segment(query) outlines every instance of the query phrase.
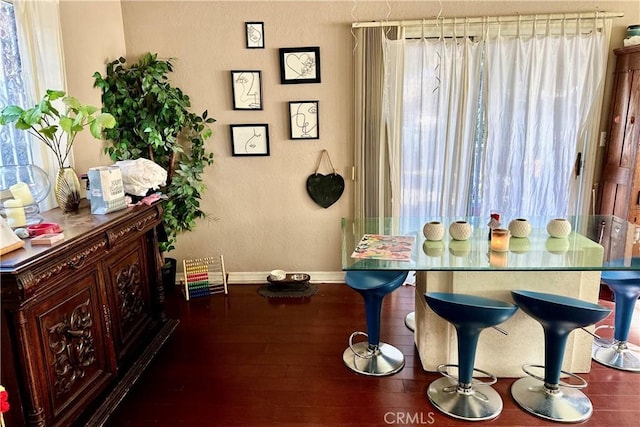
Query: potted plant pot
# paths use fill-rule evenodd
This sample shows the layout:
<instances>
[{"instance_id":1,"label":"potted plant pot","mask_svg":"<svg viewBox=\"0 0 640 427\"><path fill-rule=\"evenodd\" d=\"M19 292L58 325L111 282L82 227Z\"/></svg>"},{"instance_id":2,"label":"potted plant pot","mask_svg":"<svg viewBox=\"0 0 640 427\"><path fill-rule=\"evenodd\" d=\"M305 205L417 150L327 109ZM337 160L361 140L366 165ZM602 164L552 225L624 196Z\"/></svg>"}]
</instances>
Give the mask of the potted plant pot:
<instances>
[{"instance_id":1,"label":"potted plant pot","mask_svg":"<svg viewBox=\"0 0 640 427\"><path fill-rule=\"evenodd\" d=\"M162 281L163 287L165 291L171 291L175 288L176 280L177 260L173 258L164 258L164 264L162 268Z\"/></svg>"}]
</instances>

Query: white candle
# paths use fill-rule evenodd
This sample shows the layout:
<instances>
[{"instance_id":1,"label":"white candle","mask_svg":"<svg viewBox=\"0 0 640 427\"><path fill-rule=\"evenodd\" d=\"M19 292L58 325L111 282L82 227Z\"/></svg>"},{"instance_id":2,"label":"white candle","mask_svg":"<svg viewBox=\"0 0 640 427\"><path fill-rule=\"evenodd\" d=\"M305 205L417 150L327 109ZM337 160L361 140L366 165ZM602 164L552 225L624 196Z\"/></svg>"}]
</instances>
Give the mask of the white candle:
<instances>
[{"instance_id":1,"label":"white candle","mask_svg":"<svg viewBox=\"0 0 640 427\"><path fill-rule=\"evenodd\" d=\"M491 242L490 246L492 251L504 252L508 251L509 245L510 233L508 229L502 229L499 228L491 230Z\"/></svg>"},{"instance_id":2,"label":"white candle","mask_svg":"<svg viewBox=\"0 0 640 427\"><path fill-rule=\"evenodd\" d=\"M36 203L35 202L29 187L25 182L19 182L9 187L11 193L15 200L21 201L23 207L24 206Z\"/></svg>"},{"instance_id":3,"label":"white candle","mask_svg":"<svg viewBox=\"0 0 640 427\"><path fill-rule=\"evenodd\" d=\"M27 224L25 212L21 201L13 199L9 199L4 201L4 206L8 225L12 228L16 228L25 226Z\"/></svg>"}]
</instances>

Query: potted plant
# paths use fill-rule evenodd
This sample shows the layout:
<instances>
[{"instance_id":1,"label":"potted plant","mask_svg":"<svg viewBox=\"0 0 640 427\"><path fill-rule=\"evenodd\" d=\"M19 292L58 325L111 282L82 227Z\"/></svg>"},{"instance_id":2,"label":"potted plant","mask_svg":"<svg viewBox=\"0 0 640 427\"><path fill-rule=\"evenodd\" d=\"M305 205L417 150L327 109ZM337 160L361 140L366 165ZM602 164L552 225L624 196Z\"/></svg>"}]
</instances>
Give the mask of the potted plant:
<instances>
[{"instance_id":1,"label":"potted plant","mask_svg":"<svg viewBox=\"0 0 640 427\"><path fill-rule=\"evenodd\" d=\"M115 119L111 114L99 111L97 107L81 103L74 97L66 95L64 91L56 90L47 90L41 101L31 108L25 109L16 105L10 105L3 108L0 112L0 125L6 125L14 122L17 129L25 130L49 147L55 155L59 167L54 186L54 190L57 202L64 212L77 212L80 201L80 186L77 175L73 169L66 164L76 136L88 126L93 137L101 140L103 129L115 127ZM57 109L54 105L55 100L60 100L65 107L64 113Z\"/></svg>"},{"instance_id":2,"label":"potted plant","mask_svg":"<svg viewBox=\"0 0 640 427\"><path fill-rule=\"evenodd\" d=\"M168 74L173 71L172 59L159 61L156 54L144 53L137 62L128 67L124 57L107 64L105 76L98 72L94 73L95 86L101 89L103 110L112 114L118 125L105 132L106 138L112 142L104 151L114 160L124 160L145 157L155 162L167 170L167 182L163 192L169 197L163 203L163 225L168 238L159 245L162 252L173 250L176 238L180 232L193 230L196 225L196 220L205 216L200 206L201 197L206 188L201 178L205 167L213 163L213 154L206 150L205 141L213 134L208 125L214 122L206 110L200 115L192 113L189 96L169 82Z\"/></svg>"}]
</instances>

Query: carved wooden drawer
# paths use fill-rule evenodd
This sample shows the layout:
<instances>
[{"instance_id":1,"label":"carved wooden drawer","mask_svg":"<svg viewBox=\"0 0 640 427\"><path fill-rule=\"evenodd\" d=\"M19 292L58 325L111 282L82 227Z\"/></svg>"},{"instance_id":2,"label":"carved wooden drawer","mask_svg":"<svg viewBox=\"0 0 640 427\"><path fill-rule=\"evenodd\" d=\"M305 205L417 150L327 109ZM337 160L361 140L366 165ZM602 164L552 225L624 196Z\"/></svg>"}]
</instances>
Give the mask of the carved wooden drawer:
<instances>
[{"instance_id":1,"label":"carved wooden drawer","mask_svg":"<svg viewBox=\"0 0 640 427\"><path fill-rule=\"evenodd\" d=\"M100 271L94 268L85 270L73 280L48 297L27 307L24 311L27 331L34 338L35 344L26 350L36 360L41 361L42 380L46 382L45 391L41 397L46 418L56 425L65 425L67 418L76 414L81 407L96 397L106 386L116 371L104 337L106 331L102 313L103 297L100 292Z\"/></svg>"}]
</instances>

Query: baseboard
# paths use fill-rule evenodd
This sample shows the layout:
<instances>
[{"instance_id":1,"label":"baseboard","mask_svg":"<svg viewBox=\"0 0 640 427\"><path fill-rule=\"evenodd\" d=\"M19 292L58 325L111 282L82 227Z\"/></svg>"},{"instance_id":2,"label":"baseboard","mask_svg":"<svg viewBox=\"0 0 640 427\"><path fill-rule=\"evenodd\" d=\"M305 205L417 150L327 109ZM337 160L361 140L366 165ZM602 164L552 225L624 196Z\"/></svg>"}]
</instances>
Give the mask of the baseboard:
<instances>
[{"instance_id":1,"label":"baseboard","mask_svg":"<svg viewBox=\"0 0 640 427\"><path fill-rule=\"evenodd\" d=\"M228 272L228 284L258 284L265 283L270 272ZM310 275L310 283L344 283L345 272L341 271L334 272L328 271L322 271L318 272L303 272ZM178 285L184 280L184 273L176 273L176 281Z\"/></svg>"}]
</instances>

